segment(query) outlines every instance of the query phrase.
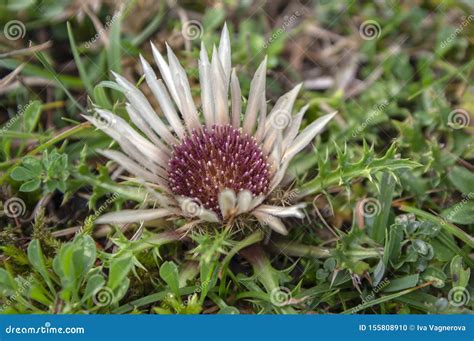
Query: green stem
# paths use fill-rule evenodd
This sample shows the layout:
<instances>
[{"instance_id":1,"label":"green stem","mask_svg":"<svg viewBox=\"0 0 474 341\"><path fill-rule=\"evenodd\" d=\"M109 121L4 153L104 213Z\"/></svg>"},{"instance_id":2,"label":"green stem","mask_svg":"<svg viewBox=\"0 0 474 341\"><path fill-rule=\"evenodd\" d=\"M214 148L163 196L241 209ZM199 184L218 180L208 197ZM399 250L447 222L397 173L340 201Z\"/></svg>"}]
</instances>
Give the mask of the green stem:
<instances>
[{"instance_id":1,"label":"green stem","mask_svg":"<svg viewBox=\"0 0 474 341\"><path fill-rule=\"evenodd\" d=\"M305 257L320 258L322 259L331 257L334 255L335 249L326 248L315 246L289 242L278 241L273 243L272 249L277 252L281 252L287 255L299 257ZM380 258L381 255L383 255L383 249L370 249L350 250L345 252L346 255L352 258L360 259L373 258Z\"/></svg>"}]
</instances>

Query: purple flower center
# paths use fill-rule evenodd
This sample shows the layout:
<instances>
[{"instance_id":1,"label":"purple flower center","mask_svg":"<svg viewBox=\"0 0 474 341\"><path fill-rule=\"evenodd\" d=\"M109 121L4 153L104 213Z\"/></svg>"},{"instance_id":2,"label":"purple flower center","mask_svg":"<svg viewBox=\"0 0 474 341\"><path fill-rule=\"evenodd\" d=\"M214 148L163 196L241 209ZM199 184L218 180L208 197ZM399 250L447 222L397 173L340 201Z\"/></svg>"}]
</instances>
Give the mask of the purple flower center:
<instances>
[{"instance_id":1,"label":"purple flower center","mask_svg":"<svg viewBox=\"0 0 474 341\"><path fill-rule=\"evenodd\" d=\"M267 193L269 186L269 165L255 139L228 125L223 126L215 125L210 130L205 127L201 130L196 130L189 136L184 139L180 145L174 147L173 153L169 163L168 173L170 190L175 194L192 198L206 208L215 211L220 217L220 210L218 204L218 193L227 188L232 189L237 193L245 189L251 191L254 196Z\"/></svg>"}]
</instances>

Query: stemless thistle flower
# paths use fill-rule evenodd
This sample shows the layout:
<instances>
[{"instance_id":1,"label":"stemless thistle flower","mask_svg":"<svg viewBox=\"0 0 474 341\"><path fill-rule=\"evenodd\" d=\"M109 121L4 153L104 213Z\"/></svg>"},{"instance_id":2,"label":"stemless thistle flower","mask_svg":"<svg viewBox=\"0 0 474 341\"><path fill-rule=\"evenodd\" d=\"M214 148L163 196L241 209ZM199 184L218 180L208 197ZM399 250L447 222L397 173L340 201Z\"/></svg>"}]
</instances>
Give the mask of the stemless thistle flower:
<instances>
[{"instance_id":1,"label":"stemless thistle flower","mask_svg":"<svg viewBox=\"0 0 474 341\"><path fill-rule=\"evenodd\" d=\"M151 45L154 58L163 79L158 79L149 63L140 55L147 84L158 101L166 121L159 116L143 94L130 82L121 76L114 74L118 88L124 93L128 101L126 108L131 120L140 133L129 125L125 120L110 112L96 109L97 115L85 117L89 121L117 141L124 153L112 150L99 151L105 156L113 160L139 179L160 204L160 208L121 211L102 215L96 223L126 223L155 220L161 218L184 217L193 222L232 223L238 215L253 216L261 223L284 235L287 231L280 217L303 217L302 209L304 204L289 206L277 206L271 203L272 194L282 181L291 159L313 140L336 113L324 116L311 123L299 134L299 127L308 105L292 116L292 109L301 84L297 86L279 99L267 116L266 110L265 89L266 57L260 65L251 81L249 97L243 114L241 90L235 70L231 70L231 53L228 29L224 25L219 46L213 48L211 62L203 43L200 52L199 69L201 92L202 114L201 118L192 97L186 73L171 49L167 44L168 63L155 46ZM230 109L228 96L230 90Z\"/></svg>"}]
</instances>

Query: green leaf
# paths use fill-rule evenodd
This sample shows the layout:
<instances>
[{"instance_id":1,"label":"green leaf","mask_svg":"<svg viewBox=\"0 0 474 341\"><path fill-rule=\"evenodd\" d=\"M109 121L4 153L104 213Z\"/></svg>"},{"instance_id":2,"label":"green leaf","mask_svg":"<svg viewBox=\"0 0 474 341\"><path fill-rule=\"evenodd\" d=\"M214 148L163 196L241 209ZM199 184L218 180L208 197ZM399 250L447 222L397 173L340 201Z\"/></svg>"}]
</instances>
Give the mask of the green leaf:
<instances>
[{"instance_id":1,"label":"green leaf","mask_svg":"<svg viewBox=\"0 0 474 341\"><path fill-rule=\"evenodd\" d=\"M459 224L469 224L474 223L474 201L467 201L466 199L449 208L443 211L441 215L449 221Z\"/></svg>"},{"instance_id":2,"label":"green leaf","mask_svg":"<svg viewBox=\"0 0 474 341\"><path fill-rule=\"evenodd\" d=\"M240 314L240 312L237 308L230 306L226 306L219 310L218 314L223 314L227 315Z\"/></svg>"},{"instance_id":3,"label":"green leaf","mask_svg":"<svg viewBox=\"0 0 474 341\"><path fill-rule=\"evenodd\" d=\"M178 269L175 263L171 261L167 261L162 264L159 271L160 276L167 284L169 286L171 290L176 296L178 298L180 297L179 284L179 280Z\"/></svg>"},{"instance_id":4,"label":"green leaf","mask_svg":"<svg viewBox=\"0 0 474 341\"><path fill-rule=\"evenodd\" d=\"M27 253L29 261L33 267L43 278L53 294L55 292L53 284L47 269L44 256L41 248L40 243L36 238L30 242Z\"/></svg>"},{"instance_id":5,"label":"green leaf","mask_svg":"<svg viewBox=\"0 0 474 341\"><path fill-rule=\"evenodd\" d=\"M24 183L20 186L19 190L23 192L32 192L36 190L40 187L41 183L41 180L39 179L33 179Z\"/></svg>"},{"instance_id":6,"label":"green leaf","mask_svg":"<svg viewBox=\"0 0 474 341\"><path fill-rule=\"evenodd\" d=\"M223 8L219 7L214 7L206 11L203 17L202 24L205 32L210 32L214 30L218 27L222 25L221 24L225 18L225 12Z\"/></svg>"},{"instance_id":7,"label":"green leaf","mask_svg":"<svg viewBox=\"0 0 474 341\"><path fill-rule=\"evenodd\" d=\"M449 179L459 192L469 195L470 193L474 193L474 173L465 168L457 166L454 166L448 174Z\"/></svg>"},{"instance_id":8,"label":"green leaf","mask_svg":"<svg viewBox=\"0 0 474 341\"><path fill-rule=\"evenodd\" d=\"M83 301L89 299L105 285L105 280L103 276L99 274L95 274L91 276L88 279L84 293L82 299Z\"/></svg>"},{"instance_id":9,"label":"green leaf","mask_svg":"<svg viewBox=\"0 0 474 341\"><path fill-rule=\"evenodd\" d=\"M93 95L94 101L98 107L106 109L112 109L112 105L109 100L103 86L94 86Z\"/></svg>"},{"instance_id":10,"label":"green leaf","mask_svg":"<svg viewBox=\"0 0 474 341\"><path fill-rule=\"evenodd\" d=\"M69 301L70 295L75 286L76 279L75 278L74 265L73 260L74 246L72 242L62 245L58 253L55 257L53 261L53 268L55 272L59 277L61 281L62 289L62 298Z\"/></svg>"},{"instance_id":11,"label":"green leaf","mask_svg":"<svg viewBox=\"0 0 474 341\"><path fill-rule=\"evenodd\" d=\"M116 12L111 20L112 23L110 31L109 40L109 46L107 52L107 58L110 71L114 71L120 74L121 72L121 39L120 35L121 31L121 26L122 12Z\"/></svg>"},{"instance_id":12,"label":"green leaf","mask_svg":"<svg viewBox=\"0 0 474 341\"><path fill-rule=\"evenodd\" d=\"M390 281L389 285L384 288L383 291L386 292L391 292L403 290L409 288L415 287L417 284L419 280L419 274L413 274L415 275L410 275L403 277L390 280Z\"/></svg>"},{"instance_id":13,"label":"green leaf","mask_svg":"<svg viewBox=\"0 0 474 341\"><path fill-rule=\"evenodd\" d=\"M27 132L32 132L36 126L39 120L41 113L41 102L39 101L31 101L27 106L23 113L24 131Z\"/></svg>"},{"instance_id":14,"label":"green leaf","mask_svg":"<svg viewBox=\"0 0 474 341\"><path fill-rule=\"evenodd\" d=\"M449 223L437 216L431 214L422 210L406 205L402 205L399 209L405 212L412 213L420 217L424 220L436 223L440 225L445 231L455 236L463 241L471 247L474 247L474 238L458 227Z\"/></svg>"},{"instance_id":15,"label":"green leaf","mask_svg":"<svg viewBox=\"0 0 474 341\"><path fill-rule=\"evenodd\" d=\"M83 279L84 279L86 274L92 267L96 259L96 249L94 240L89 235L78 235L73 241L63 245L56 256L53 261L53 269L60 278L62 287L61 295L62 299L68 301L73 298L78 299L79 290Z\"/></svg>"},{"instance_id":16,"label":"green leaf","mask_svg":"<svg viewBox=\"0 0 474 341\"><path fill-rule=\"evenodd\" d=\"M0 293L5 294L11 294L17 290L18 283L17 285L17 283L10 274L5 269L1 268L0 269Z\"/></svg>"},{"instance_id":17,"label":"green leaf","mask_svg":"<svg viewBox=\"0 0 474 341\"><path fill-rule=\"evenodd\" d=\"M445 273L441 270L437 268L433 267L428 267L423 273L423 279L426 281L432 281L433 283L432 285L437 288L441 288L444 287L447 277Z\"/></svg>"},{"instance_id":18,"label":"green leaf","mask_svg":"<svg viewBox=\"0 0 474 341\"><path fill-rule=\"evenodd\" d=\"M452 260L450 266L450 270L452 281L453 281L452 286L455 287L461 287L465 288L468 284L470 276L471 269L470 268L464 269L463 266L463 260L461 256L457 255Z\"/></svg>"},{"instance_id":19,"label":"green leaf","mask_svg":"<svg viewBox=\"0 0 474 341\"><path fill-rule=\"evenodd\" d=\"M27 169L38 177L40 176L43 169L42 166L42 162L38 159L31 156L25 156L22 161L22 165L27 168Z\"/></svg>"},{"instance_id":20,"label":"green leaf","mask_svg":"<svg viewBox=\"0 0 474 341\"><path fill-rule=\"evenodd\" d=\"M373 286L377 286L380 282L382 279L385 272L385 266L382 259L381 259L374 269L374 271L373 278L374 276L373 282Z\"/></svg>"},{"instance_id":21,"label":"green leaf","mask_svg":"<svg viewBox=\"0 0 474 341\"><path fill-rule=\"evenodd\" d=\"M214 286L215 282L213 279L214 270L216 266L216 262L212 260L212 261L207 262L205 261L201 261L200 266L201 293L200 300L200 304L202 305L210 289Z\"/></svg>"},{"instance_id":22,"label":"green leaf","mask_svg":"<svg viewBox=\"0 0 474 341\"><path fill-rule=\"evenodd\" d=\"M401 243L403 239L403 226L399 224L395 224L390 227L387 239L386 238L385 248L383 256L384 264L386 268L389 264L389 263L394 264L396 263L400 256L401 250Z\"/></svg>"},{"instance_id":23,"label":"green leaf","mask_svg":"<svg viewBox=\"0 0 474 341\"><path fill-rule=\"evenodd\" d=\"M45 292L46 289L37 283L33 283L29 286L29 290L28 294L29 298L30 298L46 306L50 306L53 302L46 291Z\"/></svg>"},{"instance_id":24,"label":"green leaf","mask_svg":"<svg viewBox=\"0 0 474 341\"><path fill-rule=\"evenodd\" d=\"M96 247L95 242L91 236L87 235L79 235L74 241L75 250L73 260L76 273L76 278L80 279L85 276L87 272L91 270L96 260Z\"/></svg>"},{"instance_id":25,"label":"green leaf","mask_svg":"<svg viewBox=\"0 0 474 341\"><path fill-rule=\"evenodd\" d=\"M18 166L13 169L11 173L11 178L17 181L25 181L33 179L37 177L39 175L34 173L30 170L24 167L20 166Z\"/></svg>"}]
</instances>

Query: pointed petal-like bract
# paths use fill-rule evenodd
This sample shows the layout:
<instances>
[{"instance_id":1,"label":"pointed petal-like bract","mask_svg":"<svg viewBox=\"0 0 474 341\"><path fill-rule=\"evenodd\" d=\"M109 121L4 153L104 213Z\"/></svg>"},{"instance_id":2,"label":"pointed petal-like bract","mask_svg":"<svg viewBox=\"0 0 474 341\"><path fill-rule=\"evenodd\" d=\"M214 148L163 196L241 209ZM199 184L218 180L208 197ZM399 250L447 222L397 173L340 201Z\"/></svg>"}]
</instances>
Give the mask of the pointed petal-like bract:
<instances>
[{"instance_id":1,"label":"pointed petal-like bract","mask_svg":"<svg viewBox=\"0 0 474 341\"><path fill-rule=\"evenodd\" d=\"M266 56L258 68L251 82L250 88L249 97L246 110L244 119L243 128L244 132L248 134L252 134L257 121L257 116L259 108L262 98L265 98L266 69L267 58Z\"/></svg>"},{"instance_id":2,"label":"pointed petal-like bract","mask_svg":"<svg viewBox=\"0 0 474 341\"><path fill-rule=\"evenodd\" d=\"M219 205L223 218L226 219L235 211L235 208L237 199L235 193L232 189L225 189L219 193L218 200Z\"/></svg>"},{"instance_id":3,"label":"pointed petal-like bract","mask_svg":"<svg viewBox=\"0 0 474 341\"><path fill-rule=\"evenodd\" d=\"M248 190L243 190L238 193L237 200L237 213L240 214L246 212L250 209L252 201L252 193Z\"/></svg>"},{"instance_id":4,"label":"pointed petal-like bract","mask_svg":"<svg viewBox=\"0 0 474 341\"><path fill-rule=\"evenodd\" d=\"M132 84L120 75L113 73L115 77L118 84L125 89L125 95L131 104L136 110L148 123L154 131L170 145L173 145L177 143L177 141L153 109L148 101L144 95Z\"/></svg>"},{"instance_id":5,"label":"pointed petal-like bract","mask_svg":"<svg viewBox=\"0 0 474 341\"><path fill-rule=\"evenodd\" d=\"M268 120L265 128L266 136L275 133L275 131L280 131L285 130L291 125L292 119L292 110L299 91L303 83L300 83L291 90L279 98L276 103L272 110L268 116Z\"/></svg>"},{"instance_id":6,"label":"pointed petal-like bract","mask_svg":"<svg viewBox=\"0 0 474 341\"><path fill-rule=\"evenodd\" d=\"M189 82L186 73L184 69L179 62L176 56L167 43L167 52L170 72L176 88L178 95L179 100L181 104L181 111L183 115L188 131L192 132L193 129L200 129L200 124L198 114L195 105L191 92Z\"/></svg>"},{"instance_id":7,"label":"pointed petal-like bract","mask_svg":"<svg viewBox=\"0 0 474 341\"><path fill-rule=\"evenodd\" d=\"M97 224L113 223L120 224L133 223L141 221L149 221L167 217L175 214L169 208L158 208L160 209L136 210L124 210L116 212L107 213L99 217L95 222Z\"/></svg>"},{"instance_id":8,"label":"pointed petal-like bract","mask_svg":"<svg viewBox=\"0 0 474 341\"><path fill-rule=\"evenodd\" d=\"M242 105L241 92L239 81L236 75L235 69L233 69L231 76L231 83L230 87L231 91L231 102L232 108L231 121L233 128L240 129L240 117L242 109Z\"/></svg>"},{"instance_id":9,"label":"pointed petal-like bract","mask_svg":"<svg viewBox=\"0 0 474 341\"><path fill-rule=\"evenodd\" d=\"M308 104L303 107L300 110L293 118L290 126L286 132L282 144L283 151L285 151L291 144L294 140L298 133L299 129L301 125L302 119L305 113L309 107L309 105Z\"/></svg>"},{"instance_id":10,"label":"pointed petal-like bract","mask_svg":"<svg viewBox=\"0 0 474 341\"><path fill-rule=\"evenodd\" d=\"M208 56L204 43L201 43L201 47L199 63L199 72L201 91L201 95L202 109L205 121L207 128L211 128L215 124L214 111L214 97L212 91L211 66L209 62Z\"/></svg>"},{"instance_id":11,"label":"pointed petal-like bract","mask_svg":"<svg viewBox=\"0 0 474 341\"><path fill-rule=\"evenodd\" d=\"M145 59L140 55L140 57L144 72L147 83L154 95L158 101L163 112L169 123L173 128L177 135L181 138L185 135L185 130L181 122L181 120L176 112L172 103L163 84L157 80L156 75L151 67Z\"/></svg>"},{"instance_id":12,"label":"pointed petal-like bract","mask_svg":"<svg viewBox=\"0 0 474 341\"><path fill-rule=\"evenodd\" d=\"M338 112L333 112L335 113L328 114L319 118L313 122L308 126L297 136L293 142L288 148L285 153L282 159L282 162L285 162L286 160L290 160L305 147L311 142L316 135L320 133L329 122Z\"/></svg>"},{"instance_id":13,"label":"pointed petal-like bract","mask_svg":"<svg viewBox=\"0 0 474 341\"><path fill-rule=\"evenodd\" d=\"M217 124L225 125L229 123L228 104L228 84L226 81L224 72L216 49L214 45L211 66L211 74L213 92L214 100L214 117Z\"/></svg>"},{"instance_id":14,"label":"pointed petal-like bract","mask_svg":"<svg viewBox=\"0 0 474 341\"><path fill-rule=\"evenodd\" d=\"M127 102L126 109L128 114L134 125L147 136L150 140L152 142L158 147L158 149L162 151L169 156L171 153L171 151L161 140L145 121L142 116L140 116L132 106Z\"/></svg>"},{"instance_id":15,"label":"pointed petal-like bract","mask_svg":"<svg viewBox=\"0 0 474 341\"><path fill-rule=\"evenodd\" d=\"M218 52L219 58L224 74L224 84L226 88L228 87L231 74L231 48L228 28L225 22L222 30Z\"/></svg>"},{"instance_id":16,"label":"pointed petal-like bract","mask_svg":"<svg viewBox=\"0 0 474 341\"><path fill-rule=\"evenodd\" d=\"M164 80L166 85L174 100L179 110L181 110L181 105L173 79L169 66L159 51L153 43L151 43L152 51L155 61L160 71L161 75Z\"/></svg>"},{"instance_id":17,"label":"pointed petal-like bract","mask_svg":"<svg viewBox=\"0 0 474 341\"><path fill-rule=\"evenodd\" d=\"M140 177L147 181L159 183L161 180L157 174L153 173L147 169L143 168L131 159L122 153L118 151L112 150L100 150L99 148L98 152L108 158L116 162L123 167L130 173ZM166 175L166 171L160 175ZM155 172L155 169L151 170Z\"/></svg>"},{"instance_id":18,"label":"pointed petal-like bract","mask_svg":"<svg viewBox=\"0 0 474 341\"><path fill-rule=\"evenodd\" d=\"M267 205L260 205L256 210L256 211L266 213L274 216L283 217L295 217L300 219L304 218L304 213L300 210L305 207L305 204L297 204L299 205L295 205L286 207Z\"/></svg>"}]
</instances>

